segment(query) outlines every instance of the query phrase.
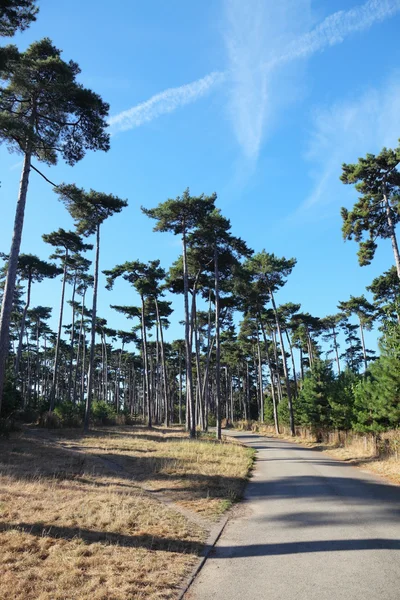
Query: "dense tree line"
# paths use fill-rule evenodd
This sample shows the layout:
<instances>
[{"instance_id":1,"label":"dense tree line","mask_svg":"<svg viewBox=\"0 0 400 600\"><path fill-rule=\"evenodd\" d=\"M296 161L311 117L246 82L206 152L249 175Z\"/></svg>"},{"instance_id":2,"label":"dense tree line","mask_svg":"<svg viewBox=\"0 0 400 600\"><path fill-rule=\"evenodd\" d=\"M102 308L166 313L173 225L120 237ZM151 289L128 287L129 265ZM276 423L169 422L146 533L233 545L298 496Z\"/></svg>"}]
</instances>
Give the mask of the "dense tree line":
<instances>
[{"instance_id":1,"label":"dense tree line","mask_svg":"<svg viewBox=\"0 0 400 600\"><path fill-rule=\"evenodd\" d=\"M129 255L126 262L104 272L108 290L98 289L101 266L100 242L103 222L126 207L127 201L108 193L82 189L73 184L52 183L32 161L55 165L60 158L73 165L82 159L88 150L109 150L107 127L108 106L97 94L78 83L79 65L63 59L60 52L47 37L21 52L13 45L0 48L0 140L24 157L11 248L2 255L0 338L0 398L3 419L17 414L26 419L41 418L43 422L90 425L91 420L140 419L149 425L183 423L191 436L213 424L220 439L223 420L255 419L273 424L277 432L284 423L294 435L296 425L377 431L398 426L400 417L399 340L400 263L396 232L399 217L400 149L383 151L377 156L369 154L354 165L343 165L342 182L355 185L360 196L352 210L342 209L344 238L358 241L360 265L371 263L379 238L391 239L395 265L370 284L371 302L363 295L338 301L338 313L322 317L303 312L298 302L279 304L279 294L296 265L296 258L279 257L265 250L254 252L245 241L232 234L230 221L219 211L216 194L193 196L188 188L181 196L141 210L154 222L155 232L171 232L181 239L182 253L166 272L156 257L144 263ZM43 233L43 239L49 246L49 257L19 253L31 171L45 178L74 220L74 229ZM98 294L107 294L118 278L125 281L125 297L139 298L139 302L111 306L126 317L126 329L117 331L97 312ZM0 35L9 36L36 18L35 1L8 1L0 11ZM60 278L60 305L31 306L31 290L48 278ZM184 336L170 344L164 339L172 309L165 292L182 296ZM367 348L364 334L377 323L382 333L380 358ZM58 311L57 331L49 327L50 317ZM94 265L84 254L94 248Z\"/></svg>"}]
</instances>

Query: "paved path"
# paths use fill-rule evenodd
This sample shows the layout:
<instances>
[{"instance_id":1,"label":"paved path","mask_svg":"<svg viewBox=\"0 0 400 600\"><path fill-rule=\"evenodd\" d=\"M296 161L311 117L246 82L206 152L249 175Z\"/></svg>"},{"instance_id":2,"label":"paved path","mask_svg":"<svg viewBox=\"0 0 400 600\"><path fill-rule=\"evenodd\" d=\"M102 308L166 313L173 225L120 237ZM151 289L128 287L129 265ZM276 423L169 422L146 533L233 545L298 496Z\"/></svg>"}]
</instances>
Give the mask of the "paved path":
<instances>
[{"instance_id":1,"label":"paved path","mask_svg":"<svg viewBox=\"0 0 400 600\"><path fill-rule=\"evenodd\" d=\"M254 476L246 489L245 501L239 508L238 515L229 522L219 542L185 598L190 600L400 600L400 487L392 485L350 466L332 459L321 453L284 441L245 433L227 432L258 451Z\"/></svg>"}]
</instances>

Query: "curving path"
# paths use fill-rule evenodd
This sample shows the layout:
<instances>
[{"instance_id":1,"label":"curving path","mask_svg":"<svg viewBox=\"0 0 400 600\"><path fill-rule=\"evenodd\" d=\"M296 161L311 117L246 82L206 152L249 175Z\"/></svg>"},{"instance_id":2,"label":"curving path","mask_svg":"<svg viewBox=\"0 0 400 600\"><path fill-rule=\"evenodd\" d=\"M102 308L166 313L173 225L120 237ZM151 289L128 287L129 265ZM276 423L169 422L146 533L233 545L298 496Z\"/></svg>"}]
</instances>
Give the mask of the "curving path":
<instances>
[{"instance_id":1,"label":"curving path","mask_svg":"<svg viewBox=\"0 0 400 600\"><path fill-rule=\"evenodd\" d=\"M400 488L318 452L285 441L244 433L227 431L227 435L234 437L257 450L257 462L253 477L247 487L244 502L234 517L228 523L219 541L196 580L185 596L186 600L400 600Z\"/></svg>"}]
</instances>

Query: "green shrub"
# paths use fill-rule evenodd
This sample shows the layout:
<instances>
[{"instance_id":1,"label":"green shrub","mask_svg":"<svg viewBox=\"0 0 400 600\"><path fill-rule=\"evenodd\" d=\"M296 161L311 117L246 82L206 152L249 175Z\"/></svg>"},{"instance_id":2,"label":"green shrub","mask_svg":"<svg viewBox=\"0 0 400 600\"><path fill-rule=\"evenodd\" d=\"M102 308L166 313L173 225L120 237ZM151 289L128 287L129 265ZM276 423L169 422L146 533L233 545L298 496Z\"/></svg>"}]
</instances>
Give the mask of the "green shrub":
<instances>
[{"instance_id":1,"label":"green shrub","mask_svg":"<svg viewBox=\"0 0 400 600\"><path fill-rule=\"evenodd\" d=\"M84 407L80 405L76 405L71 402L63 402L55 407L54 412L58 417L60 421L62 427L80 427L83 422L83 409Z\"/></svg>"},{"instance_id":2,"label":"green shrub","mask_svg":"<svg viewBox=\"0 0 400 600\"><path fill-rule=\"evenodd\" d=\"M54 412L47 411L40 415L39 421L38 423L40 427L51 429L56 429L62 427L62 424L59 416Z\"/></svg>"},{"instance_id":3,"label":"green shrub","mask_svg":"<svg viewBox=\"0 0 400 600\"><path fill-rule=\"evenodd\" d=\"M208 426L211 427L216 427L216 416L213 414L212 413L208 413L208 417L207 422L208 420Z\"/></svg>"},{"instance_id":4,"label":"green shrub","mask_svg":"<svg viewBox=\"0 0 400 600\"><path fill-rule=\"evenodd\" d=\"M278 404L278 417L279 423L283 425L288 426L290 425L290 417L288 405L287 398L284 397L282 401Z\"/></svg>"},{"instance_id":5,"label":"green shrub","mask_svg":"<svg viewBox=\"0 0 400 600\"><path fill-rule=\"evenodd\" d=\"M25 409L17 411L15 414L15 419L20 422L25 423L37 423L40 415L38 411L33 408L29 407L26 407Z\"/></svg>"},{"instance_id":6,"label":"green shrub","mask_svg":"<svg viewBox=\"0 0 400 600\"><path fill-rule=\"evenodd\" d=\"M117 420L117 414L112 406L103 401L95 401L92 405L92 409L91 414L93 421L98 424L105 425L115 425Z\"/></svg>"},{"instance_id":7,"label":"green shrub","mask_svg":"<svg viewBox=\"0 0 400 600\"><path fill-rule=\"evenodd\" d=\"M6 418L14 413L18 410L22 409L23 405L23 401L21 393L15 388L15 384L13 376L10 371L7 371L5 380L4 384L2 401L1 406L1 417Z\"/></svg>"}]
</instances>

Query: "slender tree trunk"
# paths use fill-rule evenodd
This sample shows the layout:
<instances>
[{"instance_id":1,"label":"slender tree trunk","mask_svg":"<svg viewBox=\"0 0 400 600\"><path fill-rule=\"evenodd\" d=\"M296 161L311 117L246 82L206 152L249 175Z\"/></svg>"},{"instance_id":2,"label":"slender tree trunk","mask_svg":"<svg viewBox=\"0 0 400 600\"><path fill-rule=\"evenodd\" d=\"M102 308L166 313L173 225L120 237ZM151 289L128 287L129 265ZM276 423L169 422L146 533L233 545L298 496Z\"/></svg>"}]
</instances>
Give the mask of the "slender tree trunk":
<instances>
[{"instance_id":1,"label":"slender tree trunk","mask_svg":"<svg viewBox=\"0 0 400 600\"><path fill-rule=\"evenodd\" d=\"M179 347L179 402L178 415L179 423L181 426L182 422L182 359L181 350Z\"/></svg>"},{"instance_id":2,"label":"slender tree trunk","mask_svg":"<svg viewBox=\"0 0 400 600\"><path fill-rule=\"evenodd\" d=\"M147 340L145 320L145 302L143 294L141 297L141 307L142 305L141 316L142 340L143 352L144 372L145 394L144 403L146 407L147 415L147 424L150 429L152 427L152 423L151 400L150 395L151 391L150 388L149 367L147 347Z\"/></svg>"},{"instance_id":3,"label":"slender tree trunk","mask_svg":"<svg viewBox=\"0 0 400 600\"><path fill-rule=\"evenodd\" d=\"M80 327L78 339L78 345L77 350L75 370L74 378L73 401L75 405L77 398L77 387L78 375L80 363L80 351L82 339L83 331L83 323L84 317L85 301L86 289L84 289L82 297L81 313L80 320Z\"/></svg>"},{"instance_id":4,"label":"slender tree trunk","mask_svg":"<svg viewBox=\"0 0 400 600\"><path fill-rule=\"evenodd\" d=\"M214 253L214 269L215 291L215 329L216 369L216 436L218 440L221 440L221 403L220 374L220 318L219 320L220 311L219 282L218 248L215 242Z\"/></svg>"},{"instance_id":5,"label":"slender tree trunk","mask_svg":"<svg viewBox=\"0 0 400 600\"><path fill-rule=\"evenodd\" d=\"M338 369L338 373L340 376L341 370L339 357L337 340L337 335L335 326L333 326L332 329L333 338L334 342L334 347L335 351L336 359Z\"/></svg>"},{"instance_id":6,"label":"slender tree trunk","mask_svg":"<svg viewBox=\"0 0 400 600\"><path fill-rule=\"evenodd\" d=\"M164 394L165 425L168 428L170 424L169 397L169 390L167 374L167 369L165 355L165 351L163 331L159 310L159 307L157 297L155 297L156 316L160 334L161 357L162 367L162 371Z\"/></svg>"},{"instance_id":7,"label":"slender tree trunk","mask_svg":"<svg viewBox=\"0 0 400 600\"><path fill-rule=\"evenodd\" d=\"M285 350L282 333L280 325L273 292L271 288L270 290L271 300L275 316L277 329L279 337L281 349L281 353L283 364L286 387L288 399L289 414L291 435L294 437L295 433L294 412L293 411L292 397L286 359Z\"/></svg>"},{"instance_id":8,"label":"slender tree trunk","mask_svg":"<svg viewBox=\"0 0 400 600\"><path fill-rule=\"evenodd\" d=\"M89 363L87 381L87 394L85 410L84 425L84 431L87 432L89 428L89 424L90 418L92 397L93 379L95 348L96 328L97 306L98 283L99 269L100 237L100 224L97 224L96 231L95 267L94 272L93 299L92 307L91 326L90 351L89 358Z\"/></svg>"},{"instance_id":9,"label":"slender tree trunk","mask_svg":"<svg viewBox=\"0 0 400 600\"><path fill-rule=\"evenodd\" d=\"M391 213L391 208L389 202L388 197L386 193L383 194L384 199L386 215L393 252L397 271L398 278L400 279L400 256L395 229L392 218Z\"/></svg>"},{"instance_id":10,"label":"slender tree trunk","mask_svg":"<svg viewBox=\"0 0 400 600\"><path fill-rule=\"evenodd\" d=\"M279 428L279 421L277 409L277 401L275 393L275 388L273 378L273 371L270 359L268 346L266 334L261 315L259 315L259 319L262 333L264 342L267 361L268 366L270 374L271 387L271 391L273 406L274 424L276 433L278 434L280 433Z\"/></svg>"},{"instance_id":11,"label":"slender tree trunk","mask_svg":"<svg viewBox=\"0 0 400 600\"><path fill-rule=\"evenodd\" d=\"M64 257L64 264L62 284L62 288L60 308L57 336L53 369L53 373L52 384L50 395L50 405L49 410L53 412L55 404L56 387L58 372L59 355L61 335L63 318L63 313L65 293L67 270L68 253L68 249L66 249Z\"/></svg>"},{"instance_id":12,"label":"slender tree trunk","mask_svg":"<svg viewBox=\"0 0 400 600\"><path fill-rule=\"evenodd\" d=\"M297 386L297 378L294 359L293 348L289 334L287 328L285 331L288 344L290 350L293 373L293 377L295 386L295 396L296 398L298 393Z\"/></svg>"},{"instance_id":13,"label":"slender tree trunk","mask_svg":"<svg viewBox=\"0 0 400 600\"><path fill-rule=\"evenodd\" d=\"M366 372L368 368L368 362L366 352L364 336L364 332L362 323L360 318L360 335L362 347L365 370Z\"/></svg>"},{"instance_id":14,"label":"slender tree trunk","mask_svg":"<svg viewBox=\"0 0 400 600\"><path fill-rule=\"evenodd\" d=\"M6 365L9 349L9 331L14 295L17 273L18 261L22 235L27 194L31 164L31 152L28 148L25 154L20 183L19 193L15 215L13 235L9 257L7 275L2 303L0 318L0 414L5 377Z\"/></svg>"},{"instance_id":15,"label":"slender tree trunk","mask_svg":"<svg viewBox=\"0 0 400 600\"><path fill-rule=\"evenodd\" d=\"M124 343L122 340L122 345L119 353L118 366L115 376L116 379L115 384L115 392L114 396L115 400L115 408L117 413L119 412L119 408L120 386L120 378L121 368L122 356L124 349Z\"/></svg>"},{"instance_id":16,"label":"slender tree trunk","mask_svg":"<svg viewBox=\"0 0 400 600\"><path fill-rule=\"evenodd\" d=\"M272 339L274 356L275 364L276 364L275 375L277 390L278 398L278 402L281 402L283 397L281 381L280 370L280 366L279 362L276 337L276 333L274 329L272 329Z\"/></svg>"},{"instance_id":17,"label":"slender tree trunk","mask_svg":"<svg viewBox=\"0 0 400 600\"><path fill-rule=\"evenodd\" d=\"M75 273L73 285L72 302L72 326L71 330L70 351L70 355L68 375L68 398L71 402L72 388L73 361L74 350L75 330L75 300L76 286L77 274Z\"/></svg>"},{"instance_id":18,"label":"slender tree trunk","mask_svg":"<svg viewBox=\"0 0 400 600\"><path fill-rule=\"evenodd\" d=\"M20 362L22 353L23 337L25 329L26 317L28 309L30 305L31 293L32 278L32 274L30 272L27 285L27 293L26 302L23 311L20 330L18 347L15 368L15 377L17 377L19 373Z\"/></svg>"},{"instance_id":19,"label":"slender tree trunk","mask_svg":"<svg viewBox=\"0 0 400 600\"><path fill-rule=\"evenodd\" d=\"M300 355L300 364L301 376L301 380L304 381L304 372L303 355L303 350L301 346L300 347L299 351Z\"/></svg>"},{"instance_id":20,"label":"slender tree trunk","mask_svg":"<svg viewBox=\"0 0 400 600\"><path fill-rule=\"evenodd\" d=\"M186 384L187 406L189 410L189 430L191 438L196 438L195 406L193 394L192 371L192 350L190 338L189 302L189 288L188 277L187 252L186 231L184 225L182 238L183 248L183 268L184 290L184 301L185 323L185 343L186 365Z\"/></svg>"},{"instance_id":21,"label":"slender tree trunk","mask_svg":"<svg viewBox=\"0 0 400 600\"><path fill-rule=\"evenodd\" d=\"M258 363L259 388L259 419L263 424L264 420L264 410L263 403L264 399L263 390L262 364L261 351L259 335L259 331L257 331L257 341Z\"/></svg>"}]
</instances>

